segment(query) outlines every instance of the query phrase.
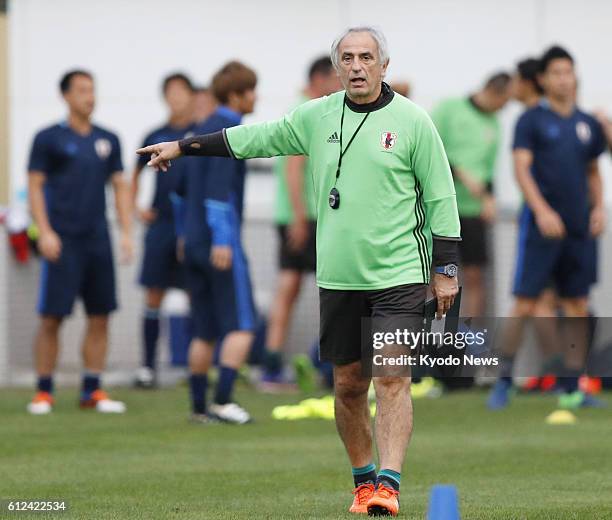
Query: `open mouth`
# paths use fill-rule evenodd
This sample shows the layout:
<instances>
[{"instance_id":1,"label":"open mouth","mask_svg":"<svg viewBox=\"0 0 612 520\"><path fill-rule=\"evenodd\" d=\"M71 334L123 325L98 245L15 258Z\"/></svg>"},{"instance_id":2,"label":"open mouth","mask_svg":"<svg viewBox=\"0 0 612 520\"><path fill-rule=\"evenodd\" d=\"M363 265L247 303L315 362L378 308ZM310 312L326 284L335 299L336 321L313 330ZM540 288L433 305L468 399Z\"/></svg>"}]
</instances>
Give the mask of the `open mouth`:
<instances>
[{"instance_id":1,"label":"open mouth","mask_svg":"<svg viewBox=\"0 0 612 520\"><path fill-rule=\"evenodd\" d=\"M366 83L364 78L353 78L350 80L350 84L354 87L358 87L366 85L364 84Z\"/></svg>"}]
</instances>

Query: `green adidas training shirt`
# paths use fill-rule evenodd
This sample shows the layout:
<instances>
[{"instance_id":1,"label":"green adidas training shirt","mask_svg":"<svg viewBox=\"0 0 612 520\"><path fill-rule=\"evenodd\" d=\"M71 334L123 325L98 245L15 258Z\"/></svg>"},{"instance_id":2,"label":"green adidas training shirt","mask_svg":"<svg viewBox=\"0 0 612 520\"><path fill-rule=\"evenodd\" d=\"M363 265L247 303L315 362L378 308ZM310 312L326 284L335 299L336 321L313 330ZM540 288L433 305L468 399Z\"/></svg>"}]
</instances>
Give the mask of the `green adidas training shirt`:
<instances>
[{"instance_id":1,"label":"green adidas training shirt","mask_svg":"<svg viewBox=\"0 0 612 520\"><path fill-rule=\"evenodd\" d=\"M496 158L499 147L500 137L500 125L496 115L479 109L470 98L457 98L444 101L437 106L431 114L443 142L450 162L453 166L464 170L478 180L486 184L490 183L493 177ZM480 216L481 211L481 201L477 198L473 197L464 184L455 179L458 208L461 216L472 217Z\"/></svg>"},{"instance_id":2,"label":"green adidas training shirt","mask_svg":"<svg viewBox=\"0 0 612 520\"><path fill-rule=\"evenodd\" d=\"M304 154L308 156L313 179L317 210L317 283L321 288L341 290L375 290L413 283L428 283L432 259L432 235L459 239L460 229L452 177L442 143L431 120L425 111L404 97L391 93L390 100L378 106L372 111L343 158L341 173L336 186L341 196L340 208L334 210L329 206L328 195L334 183L340 149L339 139L341 114L346 93L340 92L330 96L310 101L300 106L279 120L229 128L225 130L225 139L234 156L240 159ZM347 99L342 138L344 148L365 116L360 107Z\"/></svg>"},{"instance_id":3,"label":"green adidas training shirt","mask_svg":"<svg viewBox=\"0 0 612 520\"><path fill-rule=\"evenodd\" d=\"M282 225L287 225L293 222L294 216L293 206L288 191L286 165L287 167L287 160L285 156L281 156L275 162L274 169L277 179L277 188L275 210L275 222ZM307 220L316 220L316 207L314 195L312 174L310 170L310 162L306 160L304 168L303 183L302 191ZM300 100L296 107L308 101L310 99L304 96Z\"/></svg>"}]
</instances>

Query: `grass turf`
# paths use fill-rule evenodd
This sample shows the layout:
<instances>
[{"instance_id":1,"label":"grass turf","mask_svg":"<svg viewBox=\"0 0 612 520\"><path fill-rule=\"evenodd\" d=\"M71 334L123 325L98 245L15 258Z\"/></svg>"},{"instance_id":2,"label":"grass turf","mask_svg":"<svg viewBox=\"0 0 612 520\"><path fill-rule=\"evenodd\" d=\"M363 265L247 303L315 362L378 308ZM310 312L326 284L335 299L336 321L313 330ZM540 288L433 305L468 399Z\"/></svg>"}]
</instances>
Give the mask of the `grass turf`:
<instances>
[{"instance_id":1,"label":"grass turf","mask_svg":"<svg viewBox=\"0 0 612 520\"><path fill-rule=\"evenodd\" d=\"M149 393L118 388L113 395L128 402L128 414L121 416L105 416L75 408L76 391L66 388L58 391L56 409L51 416L33 417L25 414L25 406L32 393L22 390L0 390L0 499L63 499L69 501L69 510L52 517L88 519L260 519L355 518L346 512L352 498L350 468L332 422L321 420L282 422L270 419L272 406L300 401L298 397L259 395L241 388L237 399L255 415L257 423L241 427L225 425L199 426L187 423L187 390L180 388ZM612 422L609 410L579 410L576 426L547 426L543 419L556 405L553 397L517 397L510 409L492 414L485 410L483 392L452 394L441 399L415 401L415 431L402 474L401 518L424 519L430 487L436 483L452 483L458 487L463 519L612 519ZM26 514L0 512L0 517L23 518Z\"/></svg>"}]
</instances>

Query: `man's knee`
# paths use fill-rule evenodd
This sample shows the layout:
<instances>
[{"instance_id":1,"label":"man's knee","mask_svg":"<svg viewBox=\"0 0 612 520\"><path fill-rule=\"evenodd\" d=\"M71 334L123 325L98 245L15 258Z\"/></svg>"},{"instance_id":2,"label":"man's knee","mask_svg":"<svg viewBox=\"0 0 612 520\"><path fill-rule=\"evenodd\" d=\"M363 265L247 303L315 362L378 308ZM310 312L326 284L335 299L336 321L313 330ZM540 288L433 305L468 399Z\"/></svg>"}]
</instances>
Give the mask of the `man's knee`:
<instances>
[{"instance_id":1,"label":"man's knee","mask_svg":"<svg viewBox=\"0 0 612 520\"><path fill-rule=\"evenodd\" d=\"M377 397L388 397L404 393L408 393L410 391L411 379L410 377L377 377L373 379Z\"/></svg>"},{"instance_id":2,"label":"man's knee","mask_svg":"<svg viewBox=\"0 0 612 520\"><path fill-rule=\"evenodd\" d=\"M43 332L49 334L54 334L58 332L63 320L61 317L51 316L42 316L40 323L40 327Z\"/></svg>"},{"instance_id":3,"label":"man's knee","mask_svg":"<svg viewBox=\"0 0 612 520\"><path fill-rule=\"evenodd\" d=\"M334 367L334 386L336 399L343 401L360 399L367 395L370 383L370 378L362 376L360 361L349 365L337 366Z\"/></svg>"},{"instance_id":4,"label":"man's knee","mask_svg":"<svg viewBox=\"0 0 612 520\"><path fill-rule=\"evenodd\" d=\"M156 288L147 288L145 299L147 307L153 309L159 309L163 300L165 294L165 290Z\"/></svg>"},{"instance_id":5,"label":"man's knee","mask_svg":"<svg viewBox=\"0 0 612 520\"><path fill-rule=\"evenodd\" d=\"M571 317L586 317L589 315L588 300L587 298L568 298L562 300L562 305L566 316Z\"/></svg>"},{"instance_id":6,"label":"man's knee","mask_svg":"<svg viewBox=\"0 0 612 520\"><path fill-rule=\"evenodd\" d=\"M103 333L107 331L108 323L108 315L88 315L88 325L89 329L93 332L99 333Z\"/></svg>"},{"instance_id":7,"label":"man's knee","mask_svg":"<svg viewBox=\"0 0 612 520\"><path fill-rule=\"evenodd\" d=\"M518 297L515 301L513 311L513 317L524 318L534 316L536 308L537 300L533 298Z\"/></svg>"}]
</instances>

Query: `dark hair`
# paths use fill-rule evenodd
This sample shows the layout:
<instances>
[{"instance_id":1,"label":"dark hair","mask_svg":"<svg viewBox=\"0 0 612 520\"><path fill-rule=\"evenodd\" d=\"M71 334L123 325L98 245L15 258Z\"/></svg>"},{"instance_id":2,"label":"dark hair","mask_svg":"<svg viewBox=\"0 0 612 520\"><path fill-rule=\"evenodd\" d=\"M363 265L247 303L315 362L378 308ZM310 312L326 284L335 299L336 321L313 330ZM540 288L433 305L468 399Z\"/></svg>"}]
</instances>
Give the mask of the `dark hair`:
<instances>
[{"instance_id":1,"label":"dark hair","mask_svg":"<svg viewBox=\"0 0 612 520\"><path fill-rule=\"evenodd\" d=\"M545 72L552 61L558 59L568 59L573 65L574 60L570 53L566 50L560 46L554 45L544 52L540 60L540 72L543 73Z\"/></svg>"},{"instance_id":2,"label":"dark hair","mask_svg":"<svg viewBox=\"0 0 612 520\"><path fill-rule=\"evenodd\" d=\"M484 88L492 90L496 93L500 94L504 92L509 86L511 81L511 77L507 72L501 71L496 73L491 76L486 80Z\"/></svg>"},{"instance_id":3,"label":"dark hair","mask_svg":"<svg viewBox=\"0 0 612 520\"><path fill-rule=\"evenodd\" d=\"M308 78L311 82L313 78L316 74L328 75L333 69L332 59L328 56L323 56L313 61L309 69L308 74Z\"/></svg>"},{"instance_id":4,"label":"dark hair","mask_svg":"<svg viewBox=\"0 0 612 520\"><path fill-rule=\"evenodd\" d=\"M182 73L174 73L165 77L162 83L162 91L165 96L169 85L172 81L181 81L187 86L189 90L194 91L193 85L190 79L186 74Z\"/></svg>"},{"instance_id":5,"label":"dark hair","mask_svg":"<svg viewBox=\"0 0 612 520\"><path fill-rule=\"evenodd\" d=\"M88 78L93 81L93 75L89 72L85 70L81 69L75 69L65 73L62 77L59 83L59 87L62 94L68 92L71 86L72 79L77 76L83 76Z\"/></svg>"},{"instance_id":6,"label":"dark hair","mask_svg":"<svg viewBox=\"0 0 612 520\"><path fill-rule=\"evenodd\" d=\"M231 61L223 66L213 77L211 87L213 94L221 104L226 104L229 99L229 95L232 93L242 94L246 91L255 89L257 82L257 77L255 72L245 65L237 61Z\"/></svg>"},{"instance_id":7,"label":"dark hair","mask_svg":"<svg viewBox=\"0 0 612 520\"><path fill-rule=\"evenodd\" d=\"M540 71L540 60L533 58L528 58L521 61L517 64L517 71L519 76L522 80L527 81L532 84L534 88L539 94L543 94L543 90L539 83L537 79L538 74Z\"/></svg>"}]
</instances>

